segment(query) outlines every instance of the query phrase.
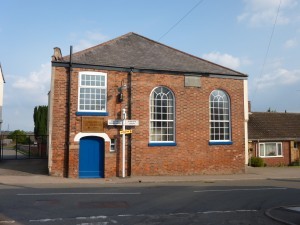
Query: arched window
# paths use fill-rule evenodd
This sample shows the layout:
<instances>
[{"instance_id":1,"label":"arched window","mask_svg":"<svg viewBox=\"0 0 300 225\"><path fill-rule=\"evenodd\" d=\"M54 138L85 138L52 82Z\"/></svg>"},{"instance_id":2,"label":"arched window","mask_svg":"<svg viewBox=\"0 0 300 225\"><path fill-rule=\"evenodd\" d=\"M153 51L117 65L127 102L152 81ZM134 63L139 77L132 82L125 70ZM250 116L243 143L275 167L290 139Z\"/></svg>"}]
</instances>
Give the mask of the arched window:
<instances>
[{"instance_id":1,"label":"arched window","mask_svg":"<svg viewBox=\"0 0 300 225\"><path fill-rule=\"evenodd\" d=\"M175 142L175 101L173 92L169 89L165 87L160 86L153 89L153 90L150 96L150 143L153 142Z\"/></svg>"},{"instance_id":2,"label":"arched window","mask_svg":"<svg viewBox=\"0 0 300 225\"><path fill-rule=\"evenodd\" d=\"M231 141L231 131L230 110L230 100L228 95L225 91L219 90L214 90L210 95L210 100L209 98L210 106L210 141L213 142L222 142Z\"/></svg>"}]
</instances>

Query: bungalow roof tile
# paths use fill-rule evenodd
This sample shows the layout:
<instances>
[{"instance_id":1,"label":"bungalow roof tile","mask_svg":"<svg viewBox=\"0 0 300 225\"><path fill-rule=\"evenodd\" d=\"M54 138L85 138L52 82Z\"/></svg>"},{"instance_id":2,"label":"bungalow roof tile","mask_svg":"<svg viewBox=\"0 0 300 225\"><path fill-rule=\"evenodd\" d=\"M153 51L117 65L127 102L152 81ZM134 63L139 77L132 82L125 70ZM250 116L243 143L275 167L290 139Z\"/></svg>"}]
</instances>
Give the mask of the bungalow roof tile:
<instances>
[{"instance_id":1,"label":"bungalow roof tile","mask_svg":"<svg viewBox=\"0 0 300 225\"><path fill-rule=\"evenodd\" d=\"M248 130L249 128L249 140L257 140L262 139L266 140L268 139L272 140L279 139L285 140L292 139L300 139L300 113L288 113L266 112L254 112L249 115Z\"/></svg>"}]
</instances>

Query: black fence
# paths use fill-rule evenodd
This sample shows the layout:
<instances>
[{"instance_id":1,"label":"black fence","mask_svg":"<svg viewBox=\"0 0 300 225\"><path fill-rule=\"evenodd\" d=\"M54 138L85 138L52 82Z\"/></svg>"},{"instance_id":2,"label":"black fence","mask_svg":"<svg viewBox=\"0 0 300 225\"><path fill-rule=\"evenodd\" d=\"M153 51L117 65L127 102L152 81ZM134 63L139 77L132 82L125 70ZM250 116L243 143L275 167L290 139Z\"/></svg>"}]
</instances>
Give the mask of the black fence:
<instances>
[{"instance_id":1,"label":"black fence","mask_svg":"<svg viewBox=\"0 0 300 225\"><path fill-rule=\"evenodd\" d=\"M1 160L12 159L44 159L48 157L47 143L48 139L48 135L41 135L37 136L33 135L17 135L10 139L6 138L3 136L1 136L0 143L0 158Z\"/></svg>"}]
</instances>

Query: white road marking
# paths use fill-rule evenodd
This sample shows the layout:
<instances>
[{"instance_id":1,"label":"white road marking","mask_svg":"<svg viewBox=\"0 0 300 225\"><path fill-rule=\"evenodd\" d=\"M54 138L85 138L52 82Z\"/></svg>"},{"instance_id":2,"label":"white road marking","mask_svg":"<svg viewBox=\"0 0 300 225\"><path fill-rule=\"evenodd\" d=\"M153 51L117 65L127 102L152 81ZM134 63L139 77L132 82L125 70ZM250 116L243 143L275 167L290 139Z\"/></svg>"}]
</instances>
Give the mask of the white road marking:
<instances>
[{"instance_id":1,"label":"white road marking","mask_svg":"<svg viewBox=\"0 0 300 225\"><path fill-rule=\"evenodd\" d=\"M236 212L257 212L259 210L236 210Z\"/></svg>"},{"instance_id":2,"label":"white road marking","mask_svg":"<svg viewBox=\"0 0 300 225\"><path fill-rule=\"evenodd\" d=\"M283 207L290 210L295 211L299 213L300 211L300 207Z\"/></svg>"},{"instance_id":3,"label":"white road marking","mask_svg":"<svg viewBox=\"0 0 300 225\"><path fill-rule=\"evenodd\" d=\"M142 194L137 192L136 193L132 193L128 192L130 193L28 193L30 194L24 193L20 193L16 195L20 196L47 196L64 195L138 195Z\"/></svg>"},{"instance_id":4,"label":"white road marking","mask_svg":"<svg viewBox=\"0 0 300 225\"><path fill-rule=\"evenodd\" d=\"M110 223L116 224L119 222L108 217L115 217L113 216L98 215L98 216L81 217L69 218L55 218L51 219L47 218L45 219L31 220L28 221L31 222L45 223L49 222L58 221L70 220L74 219L78 221L81 220L91 220L104 219L109 221L84 222L76 224L77 225L106 225ZM226 210L208 211L190 212L192 213L184 212L162 214L154 215L157 216L183 216L187 215L204 214L215 214L236 213L257 212L260 210L252 209L239 209L237 210ZM121 217L148 217L155 216L152 214L120 214L114 216ZM1 220L0 223L1 225Z\"/></svg>"},{"instance_id":5,"label":"white road marking","mask_svg":"<svg viewBox=\"0 0 300 225\"><path fill-rule=\"evenodd\" d=\"M245 212L256 212L259 210L226 210L224 211L207 211L197 212L197 214L217 214L230 213Z\"/></svg>"},{"instance_id":6,"label":"white road marking","mask_svg":"<svg viewBox=\"0 0 300 225\"><path fill-rule=\"evenodd\" d=\"M64 219L62 218L57 218L49 219L51 218L47 218L45 219L41 219L33 220L29 220L29 222L48 222L57 221L61 221Z\"/></svg>"},{"instance_id":7,"label":"white road marking","mask_svg":"<svg viewBox=\"0 0 300 225\"><path fill-rule=\"evenodd\" d=\"M183 212L175 213L163 214L166 216L178 216L185 215L202 214L216 214L233 213L237 213L252 212L256 212L260 210L252 209L239 209L237 210L229 210L219 211L221 210L215 211L201 211L193 213L193 212L189 213L187 212ZM143 217L154 216L150 214L149 215L143 214L136 215L130 214L129 214L121 214L116 216L121 217Z\"/></svg>"},{"instance_id":8,"label":"white road marking","mask_svg":"<svg viewBox=\"0 0 300 225\"><path fill-rule=\"evenodd\" d=\"M120 215L116 215L119 217L131 217L136 215L126 214L122 214Z\"/></svg>"},{"instance_id":9,"label":"white road marking","mask_svg":"<svg viewBox=\"0 0 300 225\"><path fill-rule=\"evenodd\" d=\"M109 217L102 215L98 216L94 216L84 217L77 217L74 219L79 220L91 220L102 219L106 219ZM110 222L103 221L105 222L93 222L89 223L85 222L84 223L76 224L77 225L106 225ZM116 223L118 222L115 221L109 221L115 224Z\"/></svg>"},{"instance_id":10,"label":"white road marking","mask_svg":"<svg viewBox=\"0 0 300 225\"><path fill-rule=\"evenodd\" d=\"M0 224L12 224L16 222L13 220L8 220L6 221L0 221Z\"/></svg>"},{"instance_id":11,"label":"white road marking","mask_svg":"<svg viewBox=\"0 0 300 225\"><path fill-rule=\"evenodd\" d=\"M106 219L107 217L108 216L99 215L101 216L97 216L83 217L77 217L74 219L78 220L82 220L93 219Z\"/></svg>"},{"instance_id":12,"label":"white road marking","mask_svg":"<svg viewBox=\"0 0 300 225\"><path fill-rule=\"evenodd\" d=\"M55 218L51 219L49 218L33 220L29 220L29 222L42 223L52 222L57 221L62 221L67 220L74 219L78 221L83 220L92 220L103 219L107 219L108 217L103 215L100 215L96 216L81 217L69 218ZM108 225L106 224L110 223L105 221L104 222L100 222L96 221L98 222L83 222L76 225ZM113 223L118 223L115 221L109 221Z\"/></svg>"},{"instance_id":13,"label":"white road marking","mask_svg":"<svg viewBox=\"0 0 300 225\"><path fill-rule=\"evenodd\" d=\"M109 223L107 222L100 222L92 223L94 222L90 223L85 223L75 224L78 225L106 225Z\"/></svg>"},{"instance_id":14,"label":"white road marking","mask_svg":"<svg viewBox=\"0 0 300 225\"><path fill-rule=\"evenodd\" d=\"M217 190L219 189L211 190L203 190L193 191L196 193L214 192L227 192L242 191L258 191L273 190L285 190L288 188L255 188L251 189L251 188L249 189L225 189Z\"/></svg>"}]
</instances>

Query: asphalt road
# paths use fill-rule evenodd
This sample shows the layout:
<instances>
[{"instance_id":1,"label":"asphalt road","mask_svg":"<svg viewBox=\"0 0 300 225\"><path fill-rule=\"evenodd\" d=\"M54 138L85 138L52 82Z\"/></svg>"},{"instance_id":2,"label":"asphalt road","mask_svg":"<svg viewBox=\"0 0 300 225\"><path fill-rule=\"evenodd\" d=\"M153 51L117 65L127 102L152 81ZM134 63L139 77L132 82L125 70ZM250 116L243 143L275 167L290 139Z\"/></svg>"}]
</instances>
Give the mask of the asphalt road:
<instances>
[{"instance_id":1,"label":"asphalt road","mask_svg":"<svg viewBox=\"0 0 300 225\"><path fill-rule=\"evenodd\" d=\"M299 205L300 199L300 179L282 180L220 181L207 183L203 182L147 184L106 184L92 185L86 184L34 185L30 187L0 185L0 224L27 225L55 225L60 224L69 225L73 224L80 225L143 224L149 225L158 224L186 225L191 224L220 225L224 224L240 225L281 224L271 219L265 215L265 211L271 208L286 205Z\"/></svg>"}]
</instances>

